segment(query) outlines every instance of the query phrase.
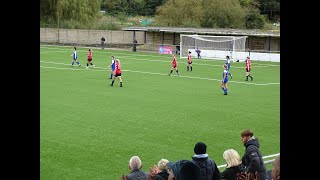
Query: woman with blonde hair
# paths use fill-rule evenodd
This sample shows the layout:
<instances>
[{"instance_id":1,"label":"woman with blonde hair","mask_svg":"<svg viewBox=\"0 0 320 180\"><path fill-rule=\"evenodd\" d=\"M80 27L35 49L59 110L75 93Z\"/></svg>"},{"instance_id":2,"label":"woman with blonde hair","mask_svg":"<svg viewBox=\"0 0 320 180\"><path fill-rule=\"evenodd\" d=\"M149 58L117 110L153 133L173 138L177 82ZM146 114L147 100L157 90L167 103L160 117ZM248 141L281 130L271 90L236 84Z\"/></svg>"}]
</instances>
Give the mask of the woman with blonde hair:
<instances>
[{"instance_id":1,"label":"woman with blonde hair","mask_svg":"<svg viewBox=\"0 0 320 180\"><path fill-rule=\"evenodd\" d=\"M166 165L169 161L166 159L161 159L158 163L157 167L155 164L154 166L150 168L150 172L148 176L148 180L166 180L168 179L169 173L167 171Z\"/></svg>"},{"instance_id":2,"label":"woman with blonde hair","mask_svg":"<svg viewBox=\"0 0 320 180\"><path fill-rule=\"evenodd\" d=\"M237 173L245 172L245 168L241 165L240 155L239 154L236 150L232 149L227 149L229 150L224 151L223 156L227 164L226 169L222 172L221 173L221 179L230 180L237 180Z\"/></svg>"}]
</instances>

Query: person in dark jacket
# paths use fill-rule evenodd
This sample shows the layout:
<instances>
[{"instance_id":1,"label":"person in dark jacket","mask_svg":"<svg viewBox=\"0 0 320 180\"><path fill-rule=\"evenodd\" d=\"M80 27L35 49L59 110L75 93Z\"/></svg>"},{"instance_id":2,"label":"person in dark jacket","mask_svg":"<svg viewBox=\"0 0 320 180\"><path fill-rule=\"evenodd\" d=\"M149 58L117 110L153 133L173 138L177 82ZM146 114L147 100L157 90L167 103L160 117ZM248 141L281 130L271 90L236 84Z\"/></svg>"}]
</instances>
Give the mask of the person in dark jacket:
<instances>
[{"instance_id":1,"label":"person in dark jacket","mask_svg":"<svg viewBox=\"0 0 320 180\"><path fill-rule=\"evenodd\" d=\"M161 159L158 163L157 167L155 164L154 166L150 168L150 173L148 175L148 180L168 180L169 172L168 174L166 165L169 161L166 159Z\"/></svg>"},{"instance_id":2,"label":"person in dark jacket","mask_svg":"<svg viewBox=\"0 0 320 180\"><path fill-rule=\"evenodd\" d=\"M221 179L228 180L237 180L237 173L245 172L245 168L242 166L240 156L238 152L236 150L232 149L229 149L225 151L224 150L223 157L227 163L226 169L221 173Z\"/></svg>"},{"instance_id":3,"label":"person in dark jacket","mask_svg":"<svg viewBox=\"0 0 320 180\"><path fill-rule=\"evenodd\" d=\"M271 175L273 180L280 180L280 153L275 159L273 163Z\"/></svg>"},{"instance_id":4,"label":"person in dark jacket","mask_svg":"<svg viewBox=\"0 0 320 180\"><path fill-rule=\"evenodd\" d=\"M216 164L213 160L208 157L208 154L206 154L206 148L207 148L206 144L202 142L199 142L195 144L194 151L195 154L192 157L192 162L199 166L200 170L200 176L201 176L200 180L220 180L220 172Z\"/></svg>"},{"instance_id":5,"label":"person in dark jacket","mask_svg":"<svg viewBox=\"0 0 320 180\"><path fill-rule=\"evenodd\" d=\"M133 156L130 160L128 166L131 172L127 175L126 176L122 175L121 180L147 180L147 174L141 170L142 164L142 163L139 157L137 156Z\"/></svg>"},{"instance_id":6,"label":"person in dark jacket","mask_svg":"<svg viewBox=\"0 0 320 180\"><path fill-rule=\"evenodd\" d=\"M263 161L261 151L260 153L259 147L260 147L258 139L256 139L253 135L253 131L249 129L245 130L241 133L241 139L246 149L245 148L245 153L242 158L242 163L248 173L255 174L255 172L258 172L261 180L265 180L268 179L267 175L266 168Z\"/></svg>"},{"instance_id":7,"label":"person in dark jacket","mask_svg":"<svg viewBox=\"0 0 320 180\"><path fill-rule=\"evenodd\" d=\"M175 162L168 162L166 165L168 173L169 173L168 180L200 180L200 170L198 166L196 164L189 160L179 160Z\"/></svg>"}]
</instances>

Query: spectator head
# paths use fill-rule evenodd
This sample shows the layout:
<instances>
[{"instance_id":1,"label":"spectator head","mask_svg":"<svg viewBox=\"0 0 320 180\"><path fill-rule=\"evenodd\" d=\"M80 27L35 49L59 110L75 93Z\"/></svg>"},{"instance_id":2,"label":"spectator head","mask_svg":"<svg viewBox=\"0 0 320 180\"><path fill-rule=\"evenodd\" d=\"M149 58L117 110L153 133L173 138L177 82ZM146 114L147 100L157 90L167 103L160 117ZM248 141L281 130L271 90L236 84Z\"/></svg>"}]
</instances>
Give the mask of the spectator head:
<instances>
[{"instance_id":1,"label":"spectator head","mask_svg":"<svg viewBox=\"0 0 320 180\"><path fill-rule=\"evenodd\" d=\"M239 166L237 165L241 164L240 156L238 152L236 150L232 149L229 149L225 151L224 150L223 157L227 163L227 168L233 167L235 166Z\"/></svg>"},{"instance_id":2,"label":"spectator head","mask_svg":"<svg viewBox=\"0 0 320 180\"><path fill-rule=\"evenodd\" d=\"M169 174L168 180L199 180L200 176L200 170L198 166L191 161L187 160L179 160L174 163L175 162L168 162L166 166L167 166L167 170Z\"/></svg>"},{"instance_id":3,"label":"spectator head","mask_svg":"<svg viewBox=\"0 0 320 180\"><path fill-rule=\"evenodd\" d=\"M166 159L161 159L158 163L158 165L157 166L160 171L165 170L166 169L166 165L169 161Z\"/></svg>"},{"instance_id":4,"label":"spectator head","mask_svg":"<svg viewBox=\"0 0 320 180\"><path fill-rule=\"evenodd\" d=\"M253 131L249 129L245 130L241 133L241 139L244 145L250 138L254 137L253 136Z\"/></svg>"},{"instance_id":5,"label":"spectator head","mask_svg":"<svg viewBox=\"0 0 320 180\"><path fill-rule=\"evenodd\" d=\"M280 154L279 154L274 161L273 164L271 175L273 180L280 180Z\"/></svg>"},{"instance_id":6,"label":"spectator head","mask_svg":"<svg viewBox=\"0 0 320 180\"><path fill-rule=\"evenodd\" d=\"M129 161L129 165L128 165L130 170L141 169L142 165L142 163L139 157L137 156L133 156Z\"/></svg>"},{"instance_id":7,"label":"spectator head","mask_svg":"<svg viewBox=\"0 0 320 180\"><path fill-rule=\"evenodd\" d=\"M195 144L194 151L195 154L206 154L206 149L207 147L205 143L199 142Z\"/></svg>"}]
</instances>

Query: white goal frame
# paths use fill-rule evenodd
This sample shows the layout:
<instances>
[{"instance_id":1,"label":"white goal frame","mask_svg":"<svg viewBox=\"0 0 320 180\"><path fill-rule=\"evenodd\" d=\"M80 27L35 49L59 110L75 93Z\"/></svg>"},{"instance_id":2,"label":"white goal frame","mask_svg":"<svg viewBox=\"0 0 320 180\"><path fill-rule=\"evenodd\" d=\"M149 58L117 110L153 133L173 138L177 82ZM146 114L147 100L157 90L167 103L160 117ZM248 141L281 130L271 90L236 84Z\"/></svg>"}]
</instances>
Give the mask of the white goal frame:
<instances>
[{"instance_id":1,"label":"white goal frame","mask_svg":"<svg viewBox=\"0 0 320 180\"><path fill-rule=\"evenodd\" d=\"M210 59L224 59L228 54L233 62L240 59L245 59L246 55L245 51L245 47L247 36L221 36L199 35L195 34L191 35L185 34L180 34L180 58L186 58L190 50L192 57L197 57L196 51L198 48L201 52L201 58Z\"/></svg>"}]
</instances>

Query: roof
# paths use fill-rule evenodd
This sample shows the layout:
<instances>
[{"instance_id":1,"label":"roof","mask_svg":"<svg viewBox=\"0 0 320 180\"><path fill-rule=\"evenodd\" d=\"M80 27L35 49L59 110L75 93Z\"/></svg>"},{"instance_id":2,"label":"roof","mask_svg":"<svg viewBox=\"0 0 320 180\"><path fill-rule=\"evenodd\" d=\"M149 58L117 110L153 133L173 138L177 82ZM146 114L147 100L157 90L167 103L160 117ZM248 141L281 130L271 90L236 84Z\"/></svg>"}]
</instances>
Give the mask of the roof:
<instances>
[{"instance_id":1,"label":"roof","mask_svg":"<svg viewBox=\"0 0 320 180\"><path fill-rule=\"evenodd\" d=\"M280 37L280 30L272 30L264 31L257 29L238 29L218 28L191 28L171 27L125 27L121 29L127 31L139 31L156 32L160 32L179 33L184 34L182 33L201 34L206 34L211 35L209 34L220 35L232 35L251 36L255 36Z\"/></svg>"}]
</instances>

